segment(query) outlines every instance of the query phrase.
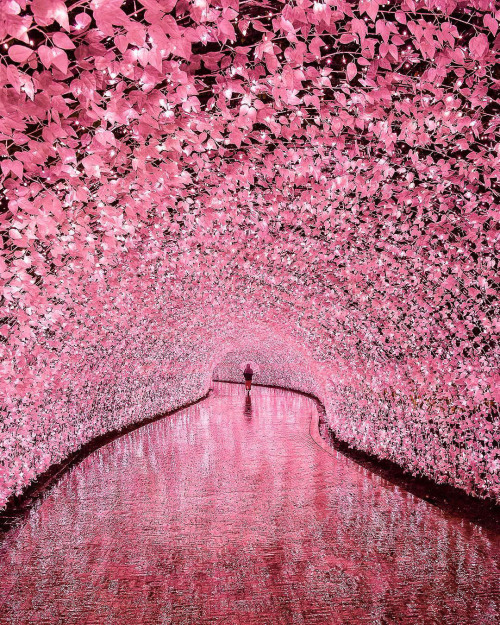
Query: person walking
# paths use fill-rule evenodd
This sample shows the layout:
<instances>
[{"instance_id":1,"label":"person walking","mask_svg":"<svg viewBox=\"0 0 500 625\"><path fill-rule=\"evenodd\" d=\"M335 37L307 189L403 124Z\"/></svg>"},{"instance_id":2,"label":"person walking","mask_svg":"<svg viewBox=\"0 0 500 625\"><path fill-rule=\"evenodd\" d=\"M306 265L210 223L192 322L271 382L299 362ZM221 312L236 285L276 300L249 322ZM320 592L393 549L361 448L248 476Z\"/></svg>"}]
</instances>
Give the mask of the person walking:
<instances>
[{"instance_id":1,"label":"person walking","mask_svg":"<svg viewBox=\"0 0 500 625\"><path fill-rule=\"evenodd\" d=\"M244 377L245 381L245 387L247 392L250 393L251 389L253 373L253 370L250 364L248 363L245 368L243 372Z\"/></svg>"}]
</instances>

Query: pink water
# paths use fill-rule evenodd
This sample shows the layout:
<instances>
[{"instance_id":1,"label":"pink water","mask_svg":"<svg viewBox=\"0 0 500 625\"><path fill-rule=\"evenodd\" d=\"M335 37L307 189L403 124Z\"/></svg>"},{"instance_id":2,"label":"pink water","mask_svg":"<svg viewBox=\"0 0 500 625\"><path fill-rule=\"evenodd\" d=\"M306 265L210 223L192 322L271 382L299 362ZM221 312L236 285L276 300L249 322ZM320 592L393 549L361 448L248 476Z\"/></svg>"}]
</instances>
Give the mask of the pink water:
<instances>
[{"instance_id":1,"label":"pink water","mask_svg":"<svg viewBox=\"0 0 500 625\"><path fill-rule=\"evenodd\" d=\"M394 623L492 625L500 620L499 547L492 532L452 517L379 478L337 453L327 454L309 436L309 422L317 415L314 401L291 392L255 387L249 403L241 386L217 384L213 394L203 402L124 436L95 452L65 475L31 514L25 524L9 534L0 552L0 624L148 625L229 624L387 624Z\"/></svg>"}]
</instances>

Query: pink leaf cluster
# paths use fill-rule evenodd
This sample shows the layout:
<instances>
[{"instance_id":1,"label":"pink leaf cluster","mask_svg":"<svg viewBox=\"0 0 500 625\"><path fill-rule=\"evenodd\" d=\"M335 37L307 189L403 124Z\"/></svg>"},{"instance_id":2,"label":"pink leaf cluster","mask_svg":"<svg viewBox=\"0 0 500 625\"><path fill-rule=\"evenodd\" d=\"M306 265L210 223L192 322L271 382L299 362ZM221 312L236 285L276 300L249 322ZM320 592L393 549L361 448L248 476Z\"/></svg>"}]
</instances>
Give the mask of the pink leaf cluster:
<instances>
[{"instance_id":1,"label":"pink leaf cluster","mask_svg":"<svg viewBox=\"0 0 500 625\"><path fill-rule=\"evenodd\" d=\"M270 377L316 393L324 401L333 430L350 444L396 461L412 471L454 484L476 495L500 498L498 334L498 216L500 187L499 12L492 0L297 0L293 2L220 0L0 0L0 339L2 414L0 418L0 506L50 465L96 435L180 405L205 393L214 367L230 352L238 364L249 349Z\"/></svg>"}]
</instances>

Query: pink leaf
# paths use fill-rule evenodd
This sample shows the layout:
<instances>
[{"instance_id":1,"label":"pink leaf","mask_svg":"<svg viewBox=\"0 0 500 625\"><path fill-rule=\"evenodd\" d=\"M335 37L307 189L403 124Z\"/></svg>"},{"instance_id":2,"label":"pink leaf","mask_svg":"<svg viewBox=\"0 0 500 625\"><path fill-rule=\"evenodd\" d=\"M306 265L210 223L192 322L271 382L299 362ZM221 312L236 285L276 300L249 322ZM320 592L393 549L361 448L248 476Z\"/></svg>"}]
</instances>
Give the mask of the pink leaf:
<instances>
[{"instance_id":1,"label":"pink leaf","mask_svg":"<svg viewBox=\"0 0 500 625\"><path fill-rule=\"evenodd\" d=\"M36 21L39 24L46 27L55 21L59 23L62 28L69 31L69 23L67 9L65 3L61 0L33 0L31 7Z\"/></svg>"},{"instance_id":2,"label":"pink leaf","mask_svg":"<svg viewBox=\"0 0 500 625\"><path fill-rule=\"evenodd\" d=\"M355 63L352 62L348 64L346 73L348 81L349 80L350 81L356 76L357 72L357 68Z\"/></svg>"},{"instance_id":3,"label":"pink leaf","mask_svg":"<svg viewBox=\"0 0 500 625\"><path fill-rule=\"evenodd\" d=\"M402 11L396 11L395 16L396 20L400 23L405 25L407 23L406 14Z\"/></svg>"},{"instance_id":4,"label":"pink leaf","mask_svg":"<svg viewBox=\"0 0 500 625\"><path fill-rule=\"evenodd\" d=\"M482 58L487 52L489 48L488 37L482 33L477 36L471 39L469 43L469 49L472 57L476 59Z\"/></svg>"},{"instance_id":5,"label":"pink leaf","mask_svg":"<svg viewBox=\"0 0 500 625\"><path fill-rule=\"evenodd\" d=\"M8 54L10 58L15 62L19 63L23 63L27 61L32 54L34 53L33 50L25 46L18 45L14 45L9 48Z\"/></svg>"},{"instance_id":6,"label":"pink leaf","mask_svg":"<svg viewBox=\"0 0 500 625\"><path fill-rule=\"evenodd\" d=\"M218 31L220 36L223 41L230 40L235 40L236 36L233 25L228 20L224 19L219 23L218 27Z\"/></svg>"},{"instance_id":7,"label":"pink leaf","mask_svg":"<svg viewBox=\"0 0 500 625\"><path fill-rule=\"evenodd\" d=\"M45 45L40 45L37 51L40 59L45 68L47 69L51 66L53 57L52 55L52 51L49 47Z\"/></svg>"},{"instance_id":8,"label":"pink leaf","mask_svg":"<svg viewBox=\"0 0 500 625\"><path fill-rule=\"evenodd\" d=\"M498 30L498 23L496 19L491 15L489 14L485 14L483 21L484 25L491 31L493 35L497 35L496 34Z\"/></svg>"},{"instance_id":9,"label":"pink leaf","mask_svg":"<svg viewBox=\"0 0 500 625\"><path fill-rule=\"evenodd\" d=\"M89 26L91 22L91 16L86 13L80 13L75 16L75 25L74 29L78 31L83 30Z\"/></svg>"},{"instance_id":10,"label":"pink leaf","mask_svg":"<svg viewBox=\"0 0 500 625\"><path fill-rule=\"evenodd\" d=\"M53 59L53 63L62 73L66 74L68 70L68 65L69 63L67 55L63 50L56 48L52 49Z\"/></svg>"},{"instance_id":11,"label":"pink leaf","mask_svg":"<svg viewBox=\"0 0 500 625\"><path fill-rule=\"evenodd\" d=\"M22 179L23 177L24 170L23 165L20 161L16 160L13 160L10 165L11 170L18 178Z\"/></svg>"},{"instance_id":12,"label":"pink leaf","mask_svg":"<svg viewBox=\"0 0 500 625\"><path fill-rule=\"evenodd\" d=\"M314 37L310 44L309 45L310 52L316 56L317 58L321 57L321 48L324 44L324 43L320 37Z\"/></svg>"},{"instance_id":13,"label":"pink leaf","mask_svg":"<svg viewBox=\"0 0 500 625\"><path fill-rule=\"evenodd\" d=\"M70 50L75 48L75 46L71 40L66 34L61 32L58 32L53 35L53 41L56 46L62 49Z\"/></svg>"},{"instance_id":14,"label":"pink leaf","mask_svg":"<svg viewBox=\"0 0 500 625\"><path fill-rule=\"evenodd\" d=\"M359 10L362 15L365 11L371 19L375 21L379 8L379 2L376 0L360 0L359 5Z\"/></svg>"}]
</instances>

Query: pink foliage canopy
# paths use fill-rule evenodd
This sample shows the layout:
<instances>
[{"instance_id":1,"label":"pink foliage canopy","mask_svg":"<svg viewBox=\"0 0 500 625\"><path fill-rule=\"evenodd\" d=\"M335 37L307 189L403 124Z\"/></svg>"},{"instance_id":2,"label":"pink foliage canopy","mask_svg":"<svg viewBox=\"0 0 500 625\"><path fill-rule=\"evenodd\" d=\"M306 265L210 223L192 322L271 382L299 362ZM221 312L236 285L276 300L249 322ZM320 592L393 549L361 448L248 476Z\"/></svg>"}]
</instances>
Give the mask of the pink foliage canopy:
<instances>
[{"instance_id":1,"label":"pink foliage canopy","mask_svg":"<svg viewBox=\"0 0 500 625\"><path fill-rule=\"evenodd\" d=\"M275 0L0 0L0 177L3 187L0 206L1 378L4 413L0 426L0 505L47 466L96 434L193 399L206 389L211 369L227 350L258 345L272 335L303 346L335 432L353 444L480 495L500 496L498 445L498 367L496 301L500 152L499 80L500 14L492 0L297 0L282 2Z\"/></svg>"}]
</instances>

